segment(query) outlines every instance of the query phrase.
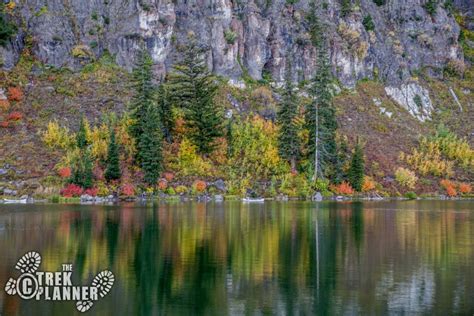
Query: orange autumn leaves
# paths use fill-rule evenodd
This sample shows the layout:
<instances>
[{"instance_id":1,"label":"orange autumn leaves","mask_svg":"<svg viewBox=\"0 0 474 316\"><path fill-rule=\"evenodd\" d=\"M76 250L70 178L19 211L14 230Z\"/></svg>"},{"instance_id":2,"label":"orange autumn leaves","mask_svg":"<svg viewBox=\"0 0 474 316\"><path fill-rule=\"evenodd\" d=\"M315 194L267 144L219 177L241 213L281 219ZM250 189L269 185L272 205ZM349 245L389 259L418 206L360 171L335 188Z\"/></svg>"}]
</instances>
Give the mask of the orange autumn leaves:
<instances>
[{"instance_id":1,"label":"orange autumn leaves","mask_svg":"<svg viewBox=\"0 0 474 316\"><path fill-rule=\"evenodd\" d=\"M13 123L23 120L23 115L20 111L16 110L6 114L9 111L12 103L21 102L23 99L23 94L22 90L18 87L9 87L7 91L7 99L0 99L0 112L5 114L1 116L3 116L3 120L0 121L0 127L5 128L11 127Z\"/></svg>"},{"instance_id":2,"label":"orange autumn leaves","mask_svg":"<svg viewBox=\"0 0 474 316\"><path fill-rule=\"evenodd\" d=\"M452 181L447 179L444 179L440 181L440 183L441 187L445 190L446 194L450 197L454 197L458 195L458 191L460 195L466 195L471 193L472 191L472 186L468 183L460 183Z\"/></svg>"}]
</instances>

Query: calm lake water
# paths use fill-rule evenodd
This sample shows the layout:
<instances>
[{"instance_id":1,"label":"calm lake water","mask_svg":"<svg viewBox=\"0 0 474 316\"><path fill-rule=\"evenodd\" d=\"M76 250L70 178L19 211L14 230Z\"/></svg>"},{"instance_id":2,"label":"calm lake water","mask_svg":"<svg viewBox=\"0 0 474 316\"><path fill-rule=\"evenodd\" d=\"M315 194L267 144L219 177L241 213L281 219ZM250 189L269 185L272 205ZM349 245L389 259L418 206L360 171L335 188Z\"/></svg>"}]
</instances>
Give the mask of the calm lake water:
<instances>
[{"instance_id":1,"label":"calm lake water","mask_svg":"<svg viewBox=\"0 0 474 316\"><path fill-rule=\"evenodd\" d=\"M474 201L407 201L405 202L325 203L295 202L246 205L239 202L211 203L161 203L145 206L134 204L114 206L48 205L0 205L0 315L79 315L73 302L24 301L17 296L8 296L3 289L10 277L18 278L19 273L14 267L18 259L28 251L35 250L42 255L41 271L60 271L62 263L73 263L73 281L79 285L89 284L98 272L108 268L115 274L116 280L111 292L97 302L86 315L189 315L330 314L453 314L472 315L474 311Z\"/></svg>"}]
</instances>

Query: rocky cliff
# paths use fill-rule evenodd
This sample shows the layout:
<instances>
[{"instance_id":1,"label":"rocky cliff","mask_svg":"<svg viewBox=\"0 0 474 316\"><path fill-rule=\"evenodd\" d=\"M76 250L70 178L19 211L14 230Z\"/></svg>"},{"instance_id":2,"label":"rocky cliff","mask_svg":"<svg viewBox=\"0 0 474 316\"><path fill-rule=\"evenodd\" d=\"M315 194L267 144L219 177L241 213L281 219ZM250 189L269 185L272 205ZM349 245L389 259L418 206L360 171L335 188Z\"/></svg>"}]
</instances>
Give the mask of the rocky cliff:
<instances>
[{"instance_id":1,"label":"rocky cliff","mask_svg":"<svg viewBox=\"0 0 474 316\"><path fill-rule=\"evenodd\" d=\"M157 74L164 74L177 58L176 47L185 40L188 33L193 32L201 41L209 46L208 64L216 73L229 78L236 84L241 84L243 75L256 79L270 76L277 82L282 80L289 60L293 66L293 77L295 81L307 80L314 74L316 56L309 39L305 17L309 9L308 0L66 0L16 0L10 17L19 27L19 31L5 48L0 48L4 69L12 69L25 45L30 45L35 56L45 63L58 67L79 68L89 60L97 58L107 50L115 57L118 64L130 70L141 47L146 47L155 61ZM382 79L387 85L398 86L410 79L414 71L427 68L432 76L440 76L444 67L451 61L463 62L463 53L458 43L459 27L446 4L423 0L328 0L322 5L324 14L321 18L327 23L327 33L330 43L333 72L344 86L353 87L357 81L363 78ZM472 9L472 1L457 1L453 4L468 11Z\"/></svg>"}]
</instances>

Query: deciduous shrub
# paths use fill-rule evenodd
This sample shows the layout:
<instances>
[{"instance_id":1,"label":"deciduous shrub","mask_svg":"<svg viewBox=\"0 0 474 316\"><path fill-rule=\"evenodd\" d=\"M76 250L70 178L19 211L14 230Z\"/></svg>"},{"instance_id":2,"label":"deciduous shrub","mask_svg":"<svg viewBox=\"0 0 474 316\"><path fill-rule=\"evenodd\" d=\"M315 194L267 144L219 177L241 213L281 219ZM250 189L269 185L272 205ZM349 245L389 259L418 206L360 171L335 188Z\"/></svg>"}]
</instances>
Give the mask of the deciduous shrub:
<instances>
[{"instance_id":1,"label":"deciduous shrub","mask_svg":"<svg viewBox=\"0 0 474 316\"><path fill-rule=\"evenodd\" d=\"M3 111L7 111L10 107L10 102L7 100L0 100L0 110Z\"/></svg>"},{"instance_id":2,"label":"deciduous shrub","mask_svg":"<svg viewBox=\"0 0 474 316\"><path fill-rule=\"evenodd\" d=\"M405 196L406 198L411 199L415 199L417 198L417 194L415 192L411 191L410 191L406 193Z\"/></svg>"},{"instance_id":3,"label":"deciduous shrub","mask_svg":"<svg viewBox=\"0 0 474 316\"><path fill-rule=\"evenodd\" d=\"M7 118L10 121L19 121L23 118L23 114L21 112L17 111L14 111L10 113Z\"/></svg>"},{"instance_id":4,"label":"deciduous shrub","mask_svg":"<svg viewBox=\"0 0 474 316\"><path fill-rule=\"evenodd\" d=\"M181 195L186 193L188 192L188 188L187 187L183 185L180 185L176 187L175 190L176 193Z\"/></svg>"},{"instance_id":5,"label":"deciduous shrub","mask_svg":"<svg viewBox=\"0 0 474 316\"><path fill-rule=\"evenodd\" d=\"M160 181L159 179L158 185L158 189L161 191L165 191L167 189L168 185L167 181L165 179L161 179Z\"/></svg>"},{"instance_id":6,"label":"deciduous shrub","mask_svg":"<svg viewBox=\"0 0 474 316\"><path fill-rule=\"evenodd\" d=\"M18 102L22 100L23 98L23 94L20 88L16 87L9 87L8 90L8 100L12 101L16 101Z\"/></svg>"},{"instance_id":7,"label":"deciduous shrub","mask_svg":"<svg viewBox=\"0 0 474 316\"><path fill-rule=\"evenodd\" d=\"M95 197L96 196L97 196L99 190L97 189L99 188L89 188L84 191L84 194Z\"/></svg>"},{"instance_id":8,"label":"deciduous shrub","mask_svg":"<svg viewBox=\"0 0 474 316\"><path fill-rule=\"evenodd\" d=\"M131 184L124 184L121 189L121 194L127 196L134 196L135 194L135 187Z\"/></svg>"},{"instance_id":9,"label":"deciduous shrub","mask_svg":"<svg viewBox=\"0 0 474 316\"><path fill-rule=\"evenodd\" d=\"M80 186L73 184L69 184L59 192L64 197L69 197L67 198L74 197L79 197L82 195L83 191L83 190Z\"/></svg>"},{"instance_id":10,"label":"deciduous shrub","mask_svg":"<svg viewBox=\"0 0 474 316\"><path fill-rule=\"evenodd\" d=\"M437 176L448 176L452 175L453 162L447 160L442 157L441 153L441 149L439 144L426 138L421 138L419 149L415 148L413 149L411 154L407 154L401 153L399 159L409 164L413 168L419 172L423 175L430 174Z\"/></svg>"},{"instance_id":11,"label":"deciduous shrub","mask_svg":"<svg viewBox=\"0 0 474 316\"><path fill-rule=\"evenodd\" d=\"M60 127L56 121L52 121L48 123L47 130L43 132L42 137L43 141L49 148L54 149L58 148L63 150L69 148L73 142L73 138L69 134L69 129Z\"/></svg>"},{"instance_id":12,"label":"deciduous shrub","mask_svg":"<svg viewBox=\"0 0 474 316\"><path fill-rule=\"evenodd\" d=\"M453 197L457 195L456 187L456 183L452 181L447 179L444 179L440 181L440 185L444 188L448 196Z\"/></svg>"},{"instance_id":13,"label":"deciduous shrub","mask_svg":"<svg viewBox=\"0 0 474 316\"><path fill-rule=\"evenodd\" d=\"M64 179L69 178L71 175L71 168L69 167L62 167L64 168L60 168L58 171L59 176Z\"/></svg>"},{"instance_id":14,"label":"deciduous shrub","mask_svg":"<svg viewBox=\"0 0 474 316\"><path fill-rule=\"evenodd\" d=\"M177 158L177 160L171 163L171 167L181 176L209 176L212 170L212 166L209 161L203 159L197 152L197 147L191 143L191 141L186 138L181 142Z\"/></svg>"},{"instance_id":15,"label":"deciduous shrub","mask_svg":"<svg viewBox=\"0 0 474 316\"><path fill-rule=\"evenodd\" d=\"M375 190L376 186L376 182L370 177L366 176L365 175L362 187L362 192L369 192Z\"/></svg>"},{"instance_id":16,"label":"deciduous shrub","mask_svg":"<svg viewBox=\"0 0 474 316\"><path fill-rule=\"evenodd\" d=\"M290 197L301 197L303 198L309 196L311 191L309 184L304 174L296 174L290 173L285 175L284 175L281 182L280 189L279 188L280 193L284 194Z\"/></svg>"},{"instance_id":17,"label":"deciduous shrub","mask_svg":"<svg viewBox=\"0 0 474 316\"><path fill-rule=\"evenodd\" d=\"M344 195L351 195L354 193L354 189L352 187L348 182L344 181L341 184L337 185L331 185L330 187L331 191L337 194Z\"/></svg>"},{"instance_id":18,"label":"deciduous shrub","mask_svg":"<svg viewBox=\"0 0 474 316\"><path fill-rule=\"evenodd\" d=\"M166 181L171 182L174 178L174 174L171 172L165 172L164 171L163 176L166 180Z\"/></svg>"},{"instance_id":19,"label":"deciduous shrub","mask_svg":"<svg viewBox=\"0 0 474 316\"><path fill-rule=\"evenodd\" d=\"M193 184L193 190L198 193L201 193L205 191L207 186L206 182L201 180L196 180Z\"/></svg>"},{"instance_id":20,"label":"deciduous shrub","mask_svg":"<svg viewBox=\"0 0 474 316\"><path fill-rule=\"evenodd\" d=\"M462 167L467 168L474 168L474 150L470 146L466 139L459 138L458 136L453 133L448 131L442 127L440 127L435 137L430 141L436 143L443 155L450 159L458 162Z\"/></svg>"},{"instance_id":21,"label":"deciduous shrub","mask_svg":"<svg viewBox=\"0 0 474 316\"><path fill-rule=\"evenodd\" d=\"M459 188L458 188L460 193L463 194L470 194L472 191L472 186L468 183L459 183Z\"/></svg>"},{"instance_id":22,"label":"deciduous shrub","mask_svg":"<svg viewBox=\"0 0 474 316\"><path fill-rule=\"evenodd\" d=\"M104 123L99 126L100 127L95 126L86 133L88 141L91 145L91 155L96 159L103 160L103 161L107 158L108 144L110 137L109 127Z\"/></svg>"},{"instance_id":23,"label":"deciduous shrub","mask_svg":"<svg viewBox=\"0 0 474 316\"><path fill-rule=\"evenodd\" d=\"M395 178L399 185L400 185L404 187L412 189L414 188L418 179L414 172L408 169L401 167L400 167L396 170L395 174Z\"/></svg>"},{"instance_id":24,"label":"deciduous shrub","mask_svg":"<svg viewBox=\"0 0 474 316\"><path fill-rule=\"evenodd\" d=\"M289 172L289 166L278 156L277 137L277 127L271 122L265 120L259 116L254 116L253 118L249 118L239 124L235 124L233 130L232 149L232 155L227 162L230 170L231 178L241 180L246 178L257 179L269 179L274 175L282 175Z\"/></svg>"}]
</instances>

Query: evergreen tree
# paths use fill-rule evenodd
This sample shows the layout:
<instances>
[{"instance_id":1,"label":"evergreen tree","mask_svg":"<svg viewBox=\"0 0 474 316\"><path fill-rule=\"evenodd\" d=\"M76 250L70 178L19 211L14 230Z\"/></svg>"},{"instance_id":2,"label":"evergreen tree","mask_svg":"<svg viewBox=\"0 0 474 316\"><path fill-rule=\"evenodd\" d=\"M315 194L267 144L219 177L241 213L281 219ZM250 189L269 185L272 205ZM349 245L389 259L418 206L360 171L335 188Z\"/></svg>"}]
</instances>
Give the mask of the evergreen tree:
<instances>
[{"instance_id":1,"label":"evergreen tree","mask_svg":"<svg viewBox=\"0 0 474 316\"><path fill-rule=\"evenodd\" d=\"M169 142L173 141L171 133L174 127L174 119L172 111L172 104L169 99L168 94L167 88L165 84L161 84L157 90L157 97L158 103L159 113L161 120L161 126L162 124L164 138Z\"/></svg>"},{"instance_id":2,"label":"evergreen tree","mask_svg":"<svg viewBox=\"0 0 474 316\"><path fill-rule=\"evenodd\" d=\"M335 184L339 184L345 180L344 167L346 163L348 155L348 151L346 139L342 139L339 143L338 145L337 152L337 157L335 167L334 177L333 181Z\"/></svg>"},{"instance_id":3,"label":"evergreen tree","mask_svg":"<svg viewBox=\"0 0 474 316\"><path fill-rule=\"evenodd\" d=\"M87 138L87 133L88 125L87 120L83 116L81 119L79 129L76 135L76 146L78 150L77 154L72 163L72 167L71 178L68 180L72 183L82 187L83 188L91 188L93 184L93 162L88 148L89 144Z\"/></svg>"},{"instance_id":4,"label":"evergreen tree","mask_svg":"<svg viewBox=\"0 0 474 316\"><path fill-rule=\"evenodd\" d=\"M198 45L195 38L191 37L188 43L183 50L183 60L174 66L174 70L170 75L170 90L171 97L175 103L180 105L184 108L186 125L190 132L189 137L200 153L205 154L212 153L216 146L216 138L223 136L223 117L222 112L214 102L214 97L217 90L216 79L207 68L204 57L206 50Z\"/></svg>"},{"instance_id":5,"label":"evergreen tree","mask_svg":"<svg viewBox=\"0 0 474 316\"><path fill-rule=\"evenodd\" d=\"M296 162L300 154L300 143L298 135L298 127L295 121L298 109L298 99L293 90L293 85L291 81L291 67L289 66L287 70L285 86L282 96L282 100L277 115L277 121L280 127L279 131L278 140L279 153L282 158L290 162L292 171L296 171Z\"/></svg>"},{"instance_id":6,"label":"evergreen tree","mask_svg":"<svg viewBox=\"0 0 474 316\"><path fill-rule=\"evenodd\" d=\"M0 4L0 46L6 46L8 43L11 37L16 33L17 29L16 25L12 23L9 21L5 12L5 5L2 0Z\"/></svg>"},{"instance_id":7,"label":"evergreen tree","mask_svg":"<svg viewBox=\"0 0 474 316\"><path fill-rule=\"evenodd\" d=\"M317 56L316 75L312 80L312 84L309 92L312 97L313 102L307 106L305 118L310 137L308 143L308 157L312 165L313 178L321 176L328 177L334 177L334 166L336 162L337 156L336 136L337 124L335 109L332 103L331 80L332 76L325 33L317 15L314 3L312 3L310 14L308 17L309 26L312 42L317 50Z\"/></svg>"},{"instance_id":8,"label":"evergreen tree","mask_svg":"<svg viewBox=\"0 0 474 316\"><path fill-rule=\"evenodd\" d=\"M79 129L76 135L76 144L79 149L86 149L89 144L87 138L87 134L88 124L86 119L85 119L83 115L81 118Z\"/></svg>"},{"instance_id":9,"label":"evergreen tree","mask_svg":"<svg viewBox=\"0 0 474 316\"><path fill-rule=\"evenodd\" d=\"M233 119L231 118L229 118L227 126L226 134L227 148L227 156L228 158L232 157L233 153Z\"/></svg>"},{"instance_id":10,"label":"evergreen tree","mask_svg":"<svg viewBox=\"0 0 474 316\"><path fill-rule=\"evenodd\" d=\"M351 163L348 175L348 179L351 185L356 191L361 192L364 179L364 171L365 165L362 147L357 143L354 153L352 157Z\"/></svg>"},{"instance_id":11,"label":"evergreen tree","mask_svg":"<svg viewBox=\"0 0 474 316\"><path fill-rule=\"evenodd\" d=\"M138 145L138 149L141 153L141 159L140 164L144 174L144 181L150 185L156 185L162 168L162 148L163 136L160 118L158 109L153 106L149 106L144 120L143 130Z\"/></svg>"},{"instance_id":12,"label":"evergreen tree","mask_svg":"<svg viewBox=\"0 0 474 316\"><path fill-rule=\"evenodd\" d=\"M342 0L341 3L341 15L344 17L348 15L352 10L352 5L351 0Z\"/></svg>"},{"instance_id":13,"label":"evergreen tree","mask_svg":"<svg viewBox=\"0 0 474 316\"><path fill-rule=\"evenodd\" d=\"M143 132L146 115L148 108L155 103L155 88L153 84L153 74L152 70L153 62L149 54L144 50L139 54L137 62L132 74L132 88L134 92L129 107L130 116L133 121L130 127L130 133L137 143L138 143ZM137 160L140 160L140 151L137 152Z\"/></svg>"},{"instance_id":14,"label":"evergreen tree","mask_svg":"<svg viewBox=\"0 0 474 316\"><path fill-rule=\"evenodd\" d=\"M115 129L111 128L110 137L108 145L108 151L106 164L105 179L108 181L120 179L121 175L119 157L119 149L116 140Z\"/></svg>"},{"instance_id":15,"label":"evergreen tree","mask_svg":"<svg viewBox=\"0 0 474 316\"><path fill-rule=\"evenodd\" d=\"M73 164L70 182L79 186L85 189L93 187L93 164L92 160L90 156L89 149L85 148L80 150L78 156L74 159Z\"/></svg>"}]
</instances>

